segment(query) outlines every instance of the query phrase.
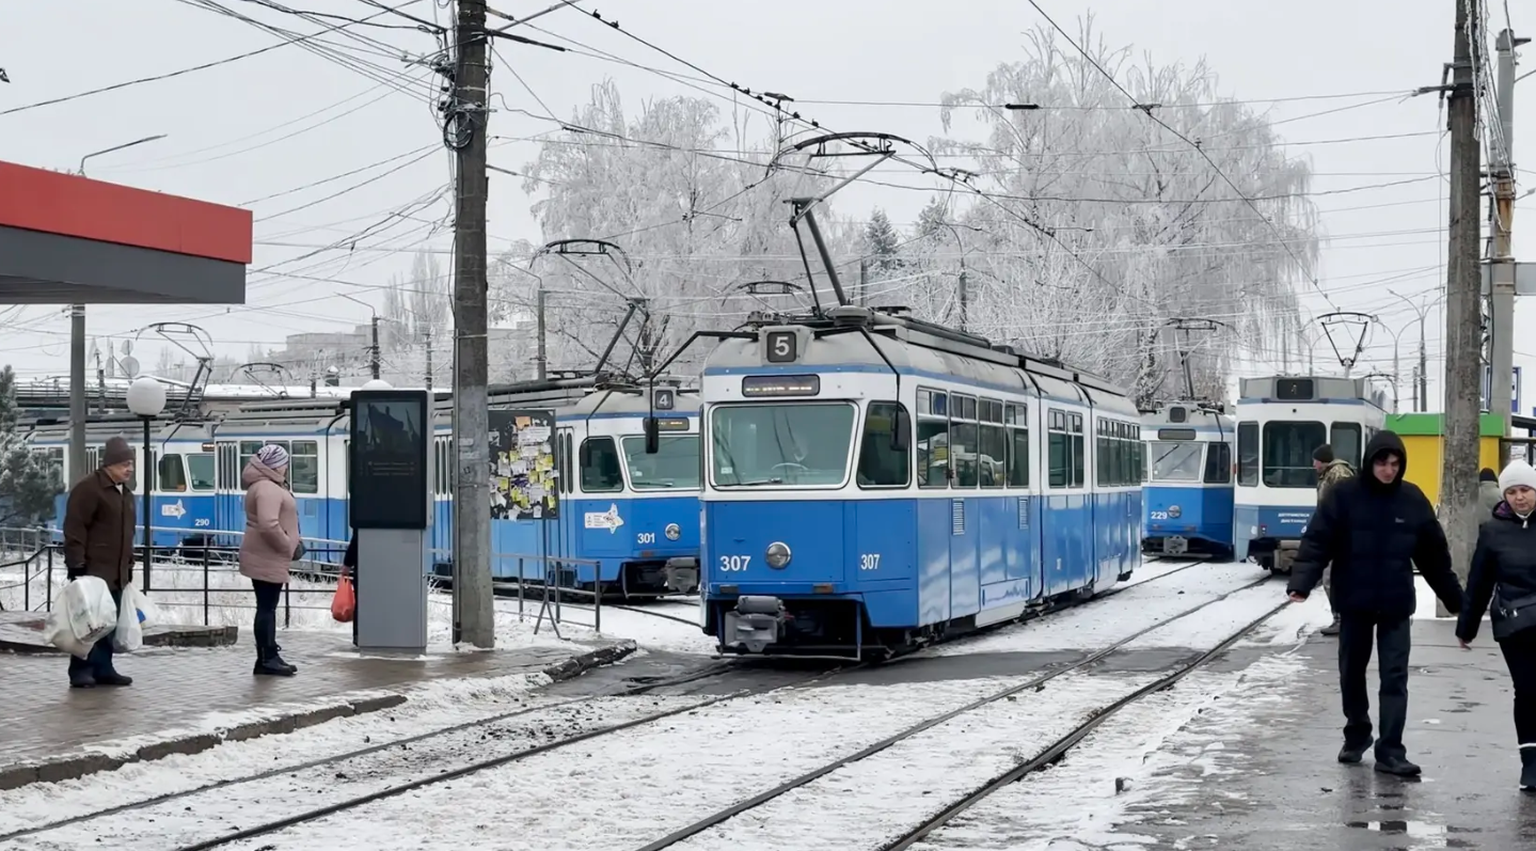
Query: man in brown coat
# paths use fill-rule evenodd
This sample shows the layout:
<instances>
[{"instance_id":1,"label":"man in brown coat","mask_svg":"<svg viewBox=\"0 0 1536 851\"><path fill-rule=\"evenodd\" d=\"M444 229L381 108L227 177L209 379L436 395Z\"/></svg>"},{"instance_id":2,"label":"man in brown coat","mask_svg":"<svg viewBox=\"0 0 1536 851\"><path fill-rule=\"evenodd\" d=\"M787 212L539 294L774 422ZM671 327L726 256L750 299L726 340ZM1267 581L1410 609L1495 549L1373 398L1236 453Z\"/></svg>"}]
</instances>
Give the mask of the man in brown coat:
<instances>
[{"instance_id":1,"label":"man in brown coat","mask_svg":"<svg viewBox=\"0 0 1536 851\"><path fill-rule=\"evenodd\" d=\"M92 575L106 582L116 603L120 608L123 589L132 581L136 516L134 495L127 485L134 472L134 452L123 437L112 437L106 443L101 454L101 468L78 481L70 490L63 523L65 560L69 579ZM132 685L132 678L117 673L113 661L112 633L97 641L85 660L70 656L69 672L71 688Z\"/></svg>"}]
</instances>

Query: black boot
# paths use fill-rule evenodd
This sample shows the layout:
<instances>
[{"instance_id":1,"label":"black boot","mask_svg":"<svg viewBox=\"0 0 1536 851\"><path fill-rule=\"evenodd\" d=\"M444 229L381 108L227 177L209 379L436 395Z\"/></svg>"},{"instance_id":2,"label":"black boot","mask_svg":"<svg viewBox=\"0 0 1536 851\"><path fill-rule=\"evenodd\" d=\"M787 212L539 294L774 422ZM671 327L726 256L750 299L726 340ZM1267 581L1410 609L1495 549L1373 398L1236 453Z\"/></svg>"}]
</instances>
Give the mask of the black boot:
<instances>
[{"instance_id":1,"label":"black boot","mask_svg":"<svg viewBox=\"0 0 1536 851\"><path fill-rule=\"evenodd\" d=\"M70 688L93 688L97 685L92 667L87 661L71 656L69 666Z\"/></svg>"},{"instance_id":2,"label":"black boot","mask_svg":"<svg viewBox=\"0 0 1536 851\"><path fill-rule=\"evenodd\" d=\"M258 658L253 670L253 676L292 676L297 670L291 666L286 665L276 653L270 651L264 646L258 645Z\"/></svg>"},{"instance_id":3,"label":"black boot","mask_svg":"<svg viewBox=\"0 0 1536 851\"><path fill-rule=\"evenodd\" d=\"M1536 743L1522 745L1520 749L1522 765L1522 771L1520 779L1520 787L1523 792L1536 792Z\"/></svg>"},{"instance_id":4,"label":"black boot","mask_svg":"<svg viewBox=\"0 0 1536 851\"><path fill-rule=\"evenodd\" d=\"M1321 634L1327 636L1337 636L1340 631L1340 617L1338 613L1334 613L1331 624L1322 628L1320 631Z\"/></svg>"},{"instance_id":5,"label":"black boot","mask_svg":"<svg viewBox=\"0 0 1536 851\"><path fill-rule=\"evenodd\" d=\"M1420 767L1402 756L1393 755L1384 757L1378 753L1374 767L1377 772L1403 777L1418 777L1421 773Z\"/></svg>"},{"instance_id":6,"label":"black boot","mask_svg":"<svg viewBox=\"0 0 1536 851\"><path fill-rule=\"evenodd\" d=\"M1363 744L1354 744L1347 742L1338 754L1338 762L1345 764L1358 764L1362 762L1364 753L1371 747L1374 742L1368 738Z\"/></svg>"}]
</instances>

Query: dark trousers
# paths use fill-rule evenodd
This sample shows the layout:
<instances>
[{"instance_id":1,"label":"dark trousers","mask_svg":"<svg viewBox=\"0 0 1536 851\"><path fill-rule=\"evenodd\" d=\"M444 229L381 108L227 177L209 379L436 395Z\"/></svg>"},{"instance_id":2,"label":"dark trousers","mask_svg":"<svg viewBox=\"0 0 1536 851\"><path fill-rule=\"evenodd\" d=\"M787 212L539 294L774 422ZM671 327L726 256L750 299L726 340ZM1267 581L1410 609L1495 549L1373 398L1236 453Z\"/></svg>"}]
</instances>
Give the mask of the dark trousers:
<instances>
[{"instance_id":1,"label":"dark trousers","mask_svg":"<svg viewBox=\"0 0 1536 851\"><path fill-rule=\"evenodd\" d=\"M1344 731L1346 744L1359 747L1371 742L1372 726L1366 676L1374 645L1379 646L1379 710L1380 732L1375 749L1377 757L1406 757L1402 738L1406 723L1408 667L1411 647L1411 618L1383 618L1367 613L1342 613L1339 646L1340 683L1343 708L1346 719Z\"/></svg>"},{"instance_id":2,"label":"dark trousers","mask_svg":"<svg viewBox=\"0 0 1536 851\"><path fill-rule=\"evenodd\" d=\"M69 674L73 678L84 672L93 675L109 675L115 673L113 640L115 636L115 628L94 644L88 654L87 658L83 660L71 655L69 661ZM120 611L122 602L122 589L110 589L115 609Z\"/></svg>"},{"instance_id":3,"label":"dark trousers","mask_svg":"<svg viewBox=\"0 0 1536 851\"><path fill-rule=\"evenodd\" d=\"M1536 629L1527 629L1509 636L1499 643L1510 673L1514 688L1514 714L1518 745L1536 745Z\"/></svg>"},{"instance_id":4,"label":"dark trousers","mask_svg":"<svg viewBox=\"0 0 1536 851\"><path fill-rule=\"evenodd\" d=\"M277 655L276 627L277 623L277 611L283 588L282 584L252 579L256 601L256 611L253 623L253 634L259 662Z\"/></svg>"}]
</instances>

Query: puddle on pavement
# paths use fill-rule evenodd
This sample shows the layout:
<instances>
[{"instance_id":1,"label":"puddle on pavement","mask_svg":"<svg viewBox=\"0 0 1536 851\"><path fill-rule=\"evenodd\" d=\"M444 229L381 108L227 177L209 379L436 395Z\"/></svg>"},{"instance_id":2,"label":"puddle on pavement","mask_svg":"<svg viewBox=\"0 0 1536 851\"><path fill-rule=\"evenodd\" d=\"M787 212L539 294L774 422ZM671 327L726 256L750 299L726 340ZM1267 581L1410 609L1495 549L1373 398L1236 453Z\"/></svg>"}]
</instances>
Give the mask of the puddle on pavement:
<instances>
[{"instance_id":1,"label":"puddle on pavement","mask_svg":"<svg viewBox=\"0 0 1536 851\"><path fill-rule=\"evenodd\" d=\"M1417 820L1388 820L1346 821L1345 827L1381 833L1387 836L1403 837L1413 841L1412 845L1394 846L1390 851L1407 851L1411 849L1432 848L1458 849L1479 847L1473 842L1463 837L1467 834L1477 833L1480 829L1441 825ZM1390 808L1401 808L1401 804Z\"/></svg>"}]
</instances>

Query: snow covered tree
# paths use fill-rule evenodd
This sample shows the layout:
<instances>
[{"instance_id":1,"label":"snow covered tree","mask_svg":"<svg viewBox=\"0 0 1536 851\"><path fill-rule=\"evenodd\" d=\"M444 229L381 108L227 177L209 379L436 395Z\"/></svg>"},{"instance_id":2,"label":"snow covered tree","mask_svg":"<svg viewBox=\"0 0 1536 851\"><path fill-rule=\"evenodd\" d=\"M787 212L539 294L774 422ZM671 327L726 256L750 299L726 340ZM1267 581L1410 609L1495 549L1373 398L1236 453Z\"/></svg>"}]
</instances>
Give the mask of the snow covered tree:
<instances>
[{"instance_id":1,"label":"snow covered tree","mask_svg":"<svg viewBox=\"0 0 1536 851\"><path fill-rule=\"evenodd\" d=\"M775 149L771 134L752 135L748 110L724 123L714 100L676 97L647 102L634 117L626 115L617 87L609 81L594 87L592 100L571 117L573 131L543 143L536 159L526 167L525 191L540 198L531 209L542 228L542 239L604 239L621 246L633 263L631 270L605 257L542 255L524 281L507 279L508 310L532 317L537 279L545 288L550 368L590 369L615 332L631 301L644 305L616 348L608 367L638 369L644 359L664 358L696 330L735 327L753 310L785 310L797 305L795 297L749 294L741 285L767 279L803 283L805 275L787 221L787 198L811 194L826 182L802 169L767 170ZM850 241L825 207L817 213L840 262L857 274L857 239ZM708 348L696 345L672 368L683 372L698 363ZM812 263L824 302L829 291L818 263Z\"/></svg>"},{"instance_id":2,"label":"snow covered tree","mask_svg":"<svg viewBox=\"0 0 1536 851\"><path fill-rule=\"evenodd\" d=\"M1109 49L1095 33L1091 16L1081 22L1077 40L1093 56L1091 62L1045 26L1030 33L1025 58L995 68L982 87L944 95L946 125L962 110L989 126L985 140L939 139L936 151L969 160L978 185L997 201L975 204L963 220L1001 238L1007 249L971 255L973 316L991 321L1026 349L1061 358L1132 386L1140 400L1183 387L1173 341L1163 328L1168 317L1209 317L1231 325L1231 333L1207 336L1193 362L1202 384L1217 386L1230 367L1229 351L1272 349L1296 328L1296 282L1317 264L1317 211L1307 199L1312 174L1307 163L1288 157L1266 118L1218 92L1216 76L1202 61L1191 67L1132 63L1130 49ZM1194 145L1156 123L1099 72L1097 62L1157 116ZM999 111L988 104L1035 103L1040 109Z\"/></svg>"},{"instance_id":3,"label":"snow covered tree","mask_svg":"<svg viewBox=\"0 0 1536 851\"><path fill-rule=\"evenodd\" d=\"M11 366L0 367L0 526L18 526L36 523L53 514L55 497L64 490L62 468L48 464L33 453L28 443L28 437L22 425L16 392L16 378Z\"/></svg>"}]
</instances>

